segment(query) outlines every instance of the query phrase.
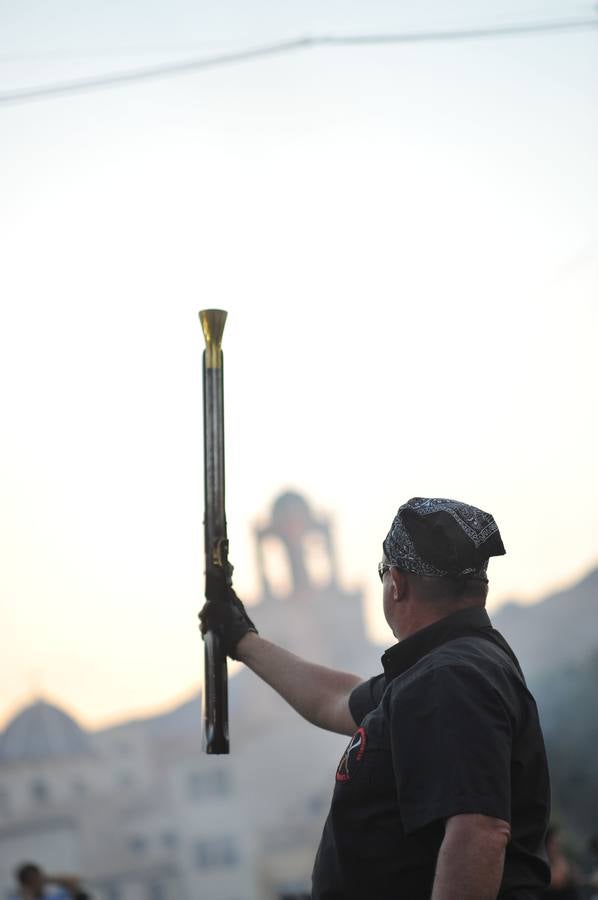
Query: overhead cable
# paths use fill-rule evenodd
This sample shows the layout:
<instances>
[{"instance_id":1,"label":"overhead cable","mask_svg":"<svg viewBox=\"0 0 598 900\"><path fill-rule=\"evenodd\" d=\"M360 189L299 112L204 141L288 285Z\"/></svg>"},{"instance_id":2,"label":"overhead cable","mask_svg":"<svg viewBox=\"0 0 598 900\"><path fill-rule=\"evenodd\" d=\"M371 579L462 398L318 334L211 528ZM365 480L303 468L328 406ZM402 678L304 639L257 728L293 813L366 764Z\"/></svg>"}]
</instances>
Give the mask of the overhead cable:
<instances>
[{"instance_id":1,"label":"overhead cable","mask_svg":"<svg viewBox=\"0 0 598 900\"><path fill-rule=\"evenodd\" d=\"M0 104L6 105L64 95L144 80L177 75L256 59L321 46L382 45L432 42L533 35L598 28L597 18L509 25L446 31L411 32L390 34L341 36L308 36L274 44L208 57L190 59L157 66L112 73L98 76L19 89L0 93Z\"/></svg>"}]
</instances>

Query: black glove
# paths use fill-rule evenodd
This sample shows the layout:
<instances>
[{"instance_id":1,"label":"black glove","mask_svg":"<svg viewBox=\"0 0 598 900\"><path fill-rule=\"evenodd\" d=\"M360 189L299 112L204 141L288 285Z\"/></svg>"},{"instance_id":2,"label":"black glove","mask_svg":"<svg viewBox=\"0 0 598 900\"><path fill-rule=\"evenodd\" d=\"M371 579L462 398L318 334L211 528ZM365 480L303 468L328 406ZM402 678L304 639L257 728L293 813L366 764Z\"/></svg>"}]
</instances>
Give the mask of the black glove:
<instances>
[{"instance_id":1,"label":"black glove","mask_svg":"<svg viewBox=\"0 0 598 900\"><path fill-rule=\"evenodd\" d=\"M215 631L221 637L225 651L231 658L236 659L235 650L238 643L249 632L258 633L255 626L247 614L243 604L229 584L223 571L219 571L206 573L206 602L199 614L201 632L203 636L207 630Z\"/></svg>"}]
</instances>

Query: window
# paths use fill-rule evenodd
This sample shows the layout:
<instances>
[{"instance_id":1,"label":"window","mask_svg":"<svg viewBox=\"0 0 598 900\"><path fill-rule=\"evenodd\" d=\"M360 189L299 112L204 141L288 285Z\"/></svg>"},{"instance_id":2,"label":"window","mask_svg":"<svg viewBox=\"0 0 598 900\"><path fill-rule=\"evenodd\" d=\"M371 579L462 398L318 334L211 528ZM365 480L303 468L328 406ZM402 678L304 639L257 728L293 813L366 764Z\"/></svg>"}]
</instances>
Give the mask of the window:
<instances>
[{"instance_id":1,"label":"window","mask_svg":"<svg viewBox=\"0 0 598 900\"><path fill-rule=\"evenodd\" d=\"M150 884L148 894L148 900L166 900L167 896L166 890L164 886L163 882L156 880Z\"/></svg>"},{"instance_id":2,"label":"window","mask_svg":"<svg viewBox=\"0 0 598 900\"><path fill-rule=\"evenodd\" d=\"M323 794L315 794L308 798L306 806L308 813L312 815L317 816L324 814L327 810L330 801L328 796Z\"/></svg>"},{"instance_id":3,"label":"window","mask_svg":"<svg viewBox=\"0 0 598 900\"><path fill-rule=\"evenodd\" d=\"M302 880L293 880L280 883L276 886L277 896L278 900L309 900L309 890L307 884Z\"/></svg>"},{"instance_id":4,"label":"window","mask_svg":"<svg viewBox=\"0 0 598 900\"><path fill-rule=\"evenodd\" d=\"M39 805L43 805L48 802L50 794L47 784L42 779L35 779L31 786L31 792L33 800Z\"/></svg>"},{"instance_id":5,"label":"window","mask_svg":"<svg viewBox=\"0 0 598 900\"><path fill-rule=\"evenodd\" d=\"M78 779L73 782L72 787L73 794L78 798L84 797L88 792L86 784L81 780Z\"/></svg>"},{"instance_id":6,"label":"window","mask_svg":"<svg viewBox=\"0 0 598 900\"><path fill-rule=\"evenodd\" d=\"M197 842L195 846L195 860L198 868L205 869L228 868L237 865L239 860L237 848L233 839L229 835L224 837L207 839Z\"/></svg>"},{"instance_id":7,"label":"window","mask_svg":"<svg viewBox=\"0 0 598 900\"><path fill-rule=\"evenodd\" d=\"M134 835L129 838L127 843L128 849L133 853L138 855L142 855L147 848L147 839L140 835Z\"/></svg>"},{"instance_id":8,"label":"window","mask_svg":"<svg viewBox=\"0 0 598 900\"><path fill-rule=\"evenodd\" d=\"M134 783L134 779L131 773L125 770L122 770L116 774L115 779L117 785L123 788L128 789L132 787Z\"/></svg>"},{"instance_id":9,"label":"window","mask_svg":"<svg viewBox=\"0 0 598 900\"><path fill-rule=\"evenodd\" d=\"M285 891L277 895L278 900L309 900L310 894L304 891L298 892L294 891L292 892Z\"/></svg>"},{"instance_id":10,"label":"window","mask_svg":"<svg viewBox=\"0 0 598 900\"><path fill-rule=\"evenodd\" d=\"M278 900L310 900L310 894L303 892L296 892L288 893L290 892L285 892L278 895Z\"/></svg>"},{"instance_id":11,"label":"window","mask_svg":"<svg viewBox=\"0 0 598 900\"><path fill-rule=\"evenodd\" d=\"M162 844L166 849L171 850L175 849L178 844L178 837L176 833L172 831L167 831L162 834L161 838Z\"/></svg>"},{"instance_id":12,"label":"window","mask_svg":"<svg viewBox=\"0 0 598 900\"><path fill-rule=\"evenodd\" d=\"M7 815L11 810L10 796L7 788L3 786L0 786L0 815Z\"/></svg>"},{"instance_id":13,"label":"window","mask_svg":"<svg viewBox=\"0 0 598 900\"><path fill-rule=\"evenodd\" d=\"M189 795L192 800L196 801L219 797L224 797L230 793L230 782L229 773L222 769L216 769L212 771L198 772L190 772L187 783Z\"/></svg>"}]
</instances>

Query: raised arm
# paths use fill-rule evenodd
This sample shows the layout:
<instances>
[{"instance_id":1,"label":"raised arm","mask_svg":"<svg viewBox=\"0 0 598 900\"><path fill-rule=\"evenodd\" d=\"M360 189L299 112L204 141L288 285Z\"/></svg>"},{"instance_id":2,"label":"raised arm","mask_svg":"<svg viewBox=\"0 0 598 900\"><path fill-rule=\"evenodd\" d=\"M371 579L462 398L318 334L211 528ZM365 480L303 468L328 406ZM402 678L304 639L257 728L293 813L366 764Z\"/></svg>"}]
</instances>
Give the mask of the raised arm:
<instances>
[{"instance_id":1,"label":"raised arm","mask_svg":"<svg viewBox=\"0 0 598 900\"><path fill-rule=\"evenodd\" d=\"M362 680L357 676L311 663L251 632L239 641L236 648L236 656L286 700L299 714L314 725L333 732L352 735L357 727L349 708L349 697L352 691Z\"/></svg>"},{"instance_id":2,"label":"raised arm","mask_svg":"<svg viewBox=\"0 0 598 900\"><path fill-rule=\"evenodd\" d=\"M349 708L349 698L352 691L361 681L358 676L330 669L307 661L259 636L243 605L230 586L221 581L208 584L208 600L200 613L202 632L208 627L219 631L228 655L243 662L278 693L302 716L310 722L324 729L343 734L352 735L357 727Z\"/></svg>"}]
</instances>

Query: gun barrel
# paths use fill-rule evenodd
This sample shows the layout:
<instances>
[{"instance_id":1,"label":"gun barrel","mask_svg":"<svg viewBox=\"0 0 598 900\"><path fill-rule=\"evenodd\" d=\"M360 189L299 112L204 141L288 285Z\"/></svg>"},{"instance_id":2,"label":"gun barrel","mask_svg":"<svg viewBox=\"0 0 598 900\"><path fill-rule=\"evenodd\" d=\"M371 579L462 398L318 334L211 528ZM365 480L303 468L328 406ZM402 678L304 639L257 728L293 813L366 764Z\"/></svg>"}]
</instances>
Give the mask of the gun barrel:
<instances>
[{"instance_id":1,"label":"gun barrel","mask_svg":"<svg viewBox=\"0 0 598 900\"><path fill-rule=\"evenodd\" d=\"M202 310L199 314L206 345L203 356L204 485L204 545L206 574L219 568L229 575L227 530L225 507L225 476L222 337L227 313L221 310ZM208 754L225 754L229 753L228 716L227 660L218 634L209 630L204 636L204 650L203 727L204 748Z\"/></svg>"}]
</instances>

